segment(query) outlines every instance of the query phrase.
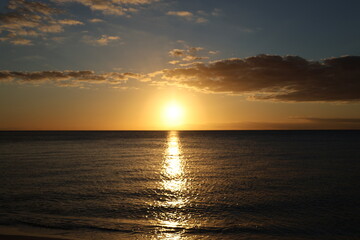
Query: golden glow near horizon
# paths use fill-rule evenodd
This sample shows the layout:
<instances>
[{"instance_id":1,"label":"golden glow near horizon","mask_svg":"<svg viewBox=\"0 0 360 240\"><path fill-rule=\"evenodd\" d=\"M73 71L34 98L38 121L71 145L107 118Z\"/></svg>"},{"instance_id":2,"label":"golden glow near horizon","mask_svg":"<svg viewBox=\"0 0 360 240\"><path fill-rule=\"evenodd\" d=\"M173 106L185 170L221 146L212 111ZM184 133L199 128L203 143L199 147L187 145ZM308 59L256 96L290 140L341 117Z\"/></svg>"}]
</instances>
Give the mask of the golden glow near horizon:
<instances>
[{"instance_id":1,"label":"golden glow near horizon","mask_svg":"<svg viewBox=\"0 0 360 240\"><path fill-rule=\"evenodd\" d=\"M164 113L164 122L166 126L171 127L179 127L182 123L183 125L184 117L184 110L182 106L178 103L174 101L171 102L165 106Z\"/></svg>"}]
</instances>

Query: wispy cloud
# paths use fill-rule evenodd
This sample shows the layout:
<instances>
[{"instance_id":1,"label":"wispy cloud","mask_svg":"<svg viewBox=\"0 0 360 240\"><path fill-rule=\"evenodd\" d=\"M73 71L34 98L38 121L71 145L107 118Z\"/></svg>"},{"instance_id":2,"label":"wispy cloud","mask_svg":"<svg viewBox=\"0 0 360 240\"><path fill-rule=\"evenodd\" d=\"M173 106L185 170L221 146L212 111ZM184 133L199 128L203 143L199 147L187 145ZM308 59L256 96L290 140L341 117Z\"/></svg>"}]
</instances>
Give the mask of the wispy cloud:
<instances>
[{"instance_id":1,"label":"wispy cloud","mask_svg":"<svg viewBox=\"0 0 360 240\"><path fill-rule=\"evenodd\" d=\"M93 23L97 23L104 22L104 20L97 18L92 18L94 19L90 19L89 22Z\"/></svg>"},{"instance_id":2,"label":"wispy cloud","mask_svg":"<svg viewBox=\"0 0 360 240\"><path fill-rule=\"evenodd\" d=\"M169 15L175 16L182 17L189 19L192 19L193 15L194 17L193 13L192 13L188 11L169 11L168 10L167 15Z\"/></svg>"},{"instance_id":3,"label":"wispy cloud","mask_svg":"<svg viewBox=\"0 0 360 240\"><path fill-rule=\"evenodd\" d=\"M14 38L10 40L11 43L15 45L32 45L32 42L30 40L22 38Z\"/></svg>"},{"instance_id":4,"label":"wispy cloud","mask_svg":"<svg viewBox=\"0 0 360 240\"><path fill-rule=\"evenodd\" d=\"M121 39L120 37L116 36L102 35L101 37L97 38L95 38L87 35L83 37L83 41L91 45L104 46L108 45L109 43L117 41Z\"/></svg>"},{"instance_id":5,"label":"wispy cloud","mask_svg":"<svg viewBox=\"0 0 360 240\"><path fill-rule=\"evenodd\" d=\"M186 21L192 21L198 23L205 23L209 20L202 16L199 16L191 12L187 11L168 11L166 15L175 16L188 20Z\"/></svg>"},{"instance_id":6,"label":"wispy cloud","mask_svg":"<svg viewBox=\"0 0 360 240\"><path fill-rule=\"evenodd\" d=\"M57 22L63 25L83 25L84 23L80 21L76 20L68 19L62 19L64 20L60 20Z\"/></svg>"},{"instance_id":7,"label":"wispy cloud","mask_svg":"<svg viewBox=\"0 0 360 240\"><path fill-rule=\"evenodd\" d=\"M260 100L307 102L317 101L324 102L345 102L360 101L360 56L349 56L326 59L322 61L308 61L298 56L260 55L243 59L238 58L221 60L207 64L203 63L199 63L187 68L166 69L162 71L162 78L165 83L194 88L202 91L218 93L226 93L244 95L250 96L249 99ZM175 50L172 54L183 56L184 52Z\"/></svg>"}]
</instances>

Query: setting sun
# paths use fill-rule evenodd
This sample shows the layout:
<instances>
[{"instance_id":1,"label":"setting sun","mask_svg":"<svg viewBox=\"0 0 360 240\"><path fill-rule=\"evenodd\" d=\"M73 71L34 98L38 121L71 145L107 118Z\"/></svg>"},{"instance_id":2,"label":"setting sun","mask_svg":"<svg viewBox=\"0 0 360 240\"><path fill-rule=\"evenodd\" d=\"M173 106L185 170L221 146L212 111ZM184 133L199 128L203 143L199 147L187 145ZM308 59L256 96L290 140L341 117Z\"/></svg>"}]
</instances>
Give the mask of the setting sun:
<instances>
[{"instance_id":1,"label":"setting sun","mask_svg":"<svg viewBox=\"0 0 360 240\"><path fill-rule=\"evenodd\" d=\"M169 126L176 126L180 125L183 121L183 117L184 113L182 106L175 102L171 102L165 107L164 112L164 116L165 124Z\"/></svg>"}]
</instances>

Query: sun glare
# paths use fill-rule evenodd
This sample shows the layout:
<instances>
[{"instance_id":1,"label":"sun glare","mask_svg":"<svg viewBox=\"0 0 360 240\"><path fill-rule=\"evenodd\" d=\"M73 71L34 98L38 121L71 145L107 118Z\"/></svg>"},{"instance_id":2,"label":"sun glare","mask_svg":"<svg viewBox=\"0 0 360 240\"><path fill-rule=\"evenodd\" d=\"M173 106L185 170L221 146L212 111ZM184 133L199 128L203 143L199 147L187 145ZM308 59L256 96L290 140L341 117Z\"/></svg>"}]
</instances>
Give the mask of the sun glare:
<instances>
[{"instance_id":1,"label":"sun glare","mask_svg":"<svg viewBox=\"0 0 360 240\"><path fill-rule=\"evenodd\" d=\"M183 108L179 104L175 102L172 102L166 106L164 112L164 118L166 125L173 126L177 126L181 124L183 120Z\"/></svg>"}]
</instances>

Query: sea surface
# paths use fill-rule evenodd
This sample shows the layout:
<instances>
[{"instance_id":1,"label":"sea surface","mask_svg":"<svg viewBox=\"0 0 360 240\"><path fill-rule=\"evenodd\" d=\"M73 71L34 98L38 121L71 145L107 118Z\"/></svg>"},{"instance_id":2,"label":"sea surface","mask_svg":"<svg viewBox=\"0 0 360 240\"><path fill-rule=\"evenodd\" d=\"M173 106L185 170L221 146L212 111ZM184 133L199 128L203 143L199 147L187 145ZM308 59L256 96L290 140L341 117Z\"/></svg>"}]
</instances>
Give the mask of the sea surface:
<instances>
[{"instance_id":1,"label":"sea surface","mask_svg":"<svg viewBox=\"0 0 360 240\"><path fill-rule=\"evenodd\" d=\"M26 232L39 232L71 239L177 239L360 239L360 131L154 131L110 131L106 132L0 132L0 228L16 228Z\"/></svg>"}]
</instances>

